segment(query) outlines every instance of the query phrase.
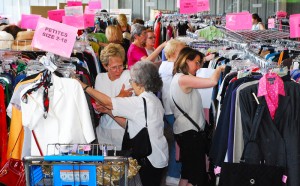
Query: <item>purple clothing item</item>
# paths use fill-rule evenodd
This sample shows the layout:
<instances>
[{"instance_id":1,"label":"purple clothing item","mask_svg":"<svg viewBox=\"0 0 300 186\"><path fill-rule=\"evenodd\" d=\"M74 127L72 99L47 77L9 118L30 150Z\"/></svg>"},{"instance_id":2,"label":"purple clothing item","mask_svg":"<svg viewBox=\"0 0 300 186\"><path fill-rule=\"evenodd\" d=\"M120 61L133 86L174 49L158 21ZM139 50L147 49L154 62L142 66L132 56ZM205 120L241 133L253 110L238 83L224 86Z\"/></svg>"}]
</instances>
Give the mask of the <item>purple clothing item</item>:
<instances>
[{"instance_id":1,"label":"purple clothing item","mask_svg":"<svg viewBox=\"0 0 300 186\"><path fill-rule=\"evenodd\" d=\"M134 65L136 62L140 61L142 57L146 56L146 57L148 56L145 48L136 46L136 45L132 43L129 48L128 51L127 55L128 57L128 69L130 69L130 67Z\"/></svg>"}]
</instances>

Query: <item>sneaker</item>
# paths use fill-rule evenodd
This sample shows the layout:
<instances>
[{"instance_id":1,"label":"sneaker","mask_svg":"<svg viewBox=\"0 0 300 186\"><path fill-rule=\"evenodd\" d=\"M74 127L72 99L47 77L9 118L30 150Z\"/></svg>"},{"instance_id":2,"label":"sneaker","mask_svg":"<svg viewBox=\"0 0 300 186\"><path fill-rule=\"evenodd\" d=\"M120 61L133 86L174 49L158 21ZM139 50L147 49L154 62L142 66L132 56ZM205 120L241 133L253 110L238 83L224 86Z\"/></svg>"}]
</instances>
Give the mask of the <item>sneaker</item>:
<instances>
[{"instance_id":1,"label":"sneaker","mask_svg":"<svg viewBox=\"0 0 300 186\"><path fill-rule=\"evenodd\" d=\"M166 185L169 186L176 186L174 185L178 186L180 179L178 178L167 176L166 179Z\"/></svg>"}]
</instances>

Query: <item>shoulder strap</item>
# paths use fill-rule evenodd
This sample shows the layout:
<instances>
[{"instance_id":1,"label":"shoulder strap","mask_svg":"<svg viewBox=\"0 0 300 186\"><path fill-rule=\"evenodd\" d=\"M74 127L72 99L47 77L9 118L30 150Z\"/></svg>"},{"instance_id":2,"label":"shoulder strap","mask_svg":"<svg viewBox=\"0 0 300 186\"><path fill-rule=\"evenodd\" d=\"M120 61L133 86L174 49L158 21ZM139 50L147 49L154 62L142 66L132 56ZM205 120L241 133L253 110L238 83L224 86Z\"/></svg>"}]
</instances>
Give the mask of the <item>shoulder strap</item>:
<instances>
[{"instance_id":1,"label":"shoulder strap","mask_svg":"<svg viewBox=\"0 0 300 186\"><path fill-rule=\"evenodd\" d=\"M146 128L147 126L147 107L145 98L143 97L144 106L144 110L146 123Z\"/></svg>"},{"instance_id":2,"label":"shoulder strap","mask_svg":"<svg viewBox=\"0 0 300 186\"><path fill-rule=\"evenodd\" d=\"M198 132L202 131L201 130L198 124L185 112L177 105L173 97L172 98L175 105L189 121L198 129Z\"/></svg>"}]
</instances>

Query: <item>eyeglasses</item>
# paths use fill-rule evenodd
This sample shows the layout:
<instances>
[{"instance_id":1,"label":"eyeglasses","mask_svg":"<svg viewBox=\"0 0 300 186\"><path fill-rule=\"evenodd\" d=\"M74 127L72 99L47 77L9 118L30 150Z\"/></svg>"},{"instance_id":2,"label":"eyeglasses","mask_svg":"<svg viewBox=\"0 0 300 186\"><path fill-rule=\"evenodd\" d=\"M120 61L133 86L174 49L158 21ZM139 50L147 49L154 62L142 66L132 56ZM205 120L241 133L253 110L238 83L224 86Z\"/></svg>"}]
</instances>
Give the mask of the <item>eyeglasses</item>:
<instances>
[{"instance_id":1,"label":"eyeglasses","mask_svg":"<svg viewBox=\"0 0 300 186\"><path fill-rule=\"evenodd\" d=\"M201 66L201 62L200 61L196 61L196 65Z\"/></svg>"},{"instance_id":2,"label":"eyeglasses","mask_svg":"<svg viewBox=\"0 0 300 186\"><path fill-rule=\"evenodd\" d=\"M124 66L122 65L117 65L119 66L107 67L112 71L123 70L124 68Z\"/></svg>"},{"instance_id":3,"label":"eyeglasses","mask_svg":"<svg viewBox=\"0 0 300 186\"><path fill-rule=\"evenodd\" d=\"M143 36L147 34L146 33L148 32L144 31L138 36L142 36L143 34Z\"/></svg>"},{"instance_id":4,"label":"eyeglasses","mask_svg":"<svg viewBox=\"0 0 300 186\"><path fill-rule=\"evenodd\" d=\"M130 84L133 83L134 79L129 79L129 82Z\"/></svg>"}]
</instances>

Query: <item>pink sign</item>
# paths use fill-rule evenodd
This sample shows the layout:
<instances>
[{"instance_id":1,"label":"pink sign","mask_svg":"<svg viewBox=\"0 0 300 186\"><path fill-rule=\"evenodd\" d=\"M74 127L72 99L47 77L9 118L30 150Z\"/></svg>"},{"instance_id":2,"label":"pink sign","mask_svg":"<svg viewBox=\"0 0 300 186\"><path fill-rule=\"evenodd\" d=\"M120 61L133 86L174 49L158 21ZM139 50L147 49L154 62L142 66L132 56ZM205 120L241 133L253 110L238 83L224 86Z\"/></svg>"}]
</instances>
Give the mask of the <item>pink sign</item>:
<instances>
[{"instance_id":1,"label":"pink sign","mask_svg":"<svg viewBox=\"0 0 300 186\"><path fill-rule=\"evenodd\" d=\"M102 7L101 0L90 0L88 4L89 9L101 9Z\"/></svg>"},{"instance_id":2,"label":"pink sign","mask_svg":"<svg viewBox=\"0 0 300 186\"><path fill-rule=\"evenodd\" d=\"M197 6L194 5L197 5L197 0L180 0L180 13L183 14L190 14L197 13L198 11L198 10Z\"/></svg>"},{"instance_id":3,"label":"pink sign","mask_svg":"<svg viewBox=\"0 0 300 186\"><path fill-rule=\"evenodd\" d=\"M209 0L197 0L197 8L198 12L207 11L211 10L210 9L210 7Z\"/></svg>"},{"instance_id":4,"label":"pink sign","mask_svg":"<svg viewBox=\"0 0 300 186\"><path fill-rule=\"evenodd\" d=\"M93 14L84 14L84 24L85 28L90 27L94 27L95 25L95 20L94 22L95 18L95 15Z\"/></svg>"},{"instance_id":5,"label":"pink sign","mask_svg":"<svg viewBox=\"0 0 300 186\"><path fill-rule=\"evenodd\" d=\"M75 43L78 29L74 27L67 25L51 20L40 17L38 21L34 36L32 42L32 47L40 49L46 51L51 52L58 55L69 58L71 55L74 44Z\"/></svg>"},{"instance_id":6,"label":"pink sign","mask_svg":"<svg viewBox=\"0 0 300 186\"><path fill-rule=\"evenodd\" d=\"M275 19L273 18L269 18L268 21L268 29L275 28Z\"/></svg>"},{"instance_id":7,"label":"pink sign","mask_svg":"<svg viewBox=\"0 0 300 186\"><path fill-rule=\"evenodd\" d=\"M300 14L292 14L294 15L290 15L289 21L290 29L290 38L299 38L300 36Z\"/></svg>"},{"instance_id":8,"label":"pink sign","mask_svg":"<svg viewBox=\"0 0 300 186\"><path fill-rule=\"evenodd\" d=\"M80 1L67 1L67 5L68 7L73 6L82 6L82 2Z\"/></svg>"},{"instance_id":9,"label":"pink sign","mask_svg":"<svg viewBox=\"0 0 300 186\"><path fill-rule=\"evenodd\" d=\"M42 15L28 14L30 15L22 14L21 19L21 28L28 29L30 29L35 30L37 25L38 20L41 16Z\"/></svg>"},{"instance_id":10,"label":"pink sign","mask_svg":"<svg viewBox=\"0 0 300 186\"><path fill-rule=\"evenodd\" d=\"M252 15L250 13L246 12L242 12L238 13L230 13L226 15L226 28L230 30L251 30L252 26Z\"/></svg>"},{"instance_id":11,"label":"pink sign","mask_svg":"<svg viewBox=\"0 0 300 186\"><path fill-rule=\"evenodd\" d=\"M79 29L83 29L85 28L84 23L84 19L83 15L77 15L75 16L63 16L62 19L62 23L75 27Z\"/></svg>"},{"instance_id":12,"label":"pink sign","mask_svg":"<svg viewBox=\"0 0 300 186\"><path fill-rule=\"evenodd\" d=\"M60 9L56 10L52 10L48 11L48 18L51 20L57 21L58 22L62 22L62 17L65 16L65 10L63 9Z\"/></svg>"},{"instance_id":13,"label":"pink sign","mask_svg":"<svg viewBox=\"0 0 300 186\"><path fill-rule=\"evenodd\" d=\"M89 9L88 5L87 7L86 5L85 8L84 14L95 14L97 11L97 9Z\"/></svg>"}]
</instances>

